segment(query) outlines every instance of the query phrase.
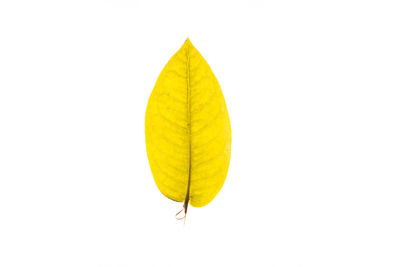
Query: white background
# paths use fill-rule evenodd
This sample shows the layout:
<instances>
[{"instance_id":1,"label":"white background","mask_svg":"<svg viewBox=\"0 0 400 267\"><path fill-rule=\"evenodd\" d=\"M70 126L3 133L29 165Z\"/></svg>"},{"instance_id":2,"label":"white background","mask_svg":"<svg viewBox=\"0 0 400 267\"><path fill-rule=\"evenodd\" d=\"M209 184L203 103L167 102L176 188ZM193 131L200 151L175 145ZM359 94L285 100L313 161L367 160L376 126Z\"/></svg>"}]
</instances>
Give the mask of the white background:
<instances>
[{"instance_id":1,"label":"white background","mask_svg":"<svg viewBox=\"0 0 400 267\"><path fill-rule=\"evenodd\" d=\"M0 266L80 267L177 266L386 266L400 266L400 9L397 1L150 1L134 2L126 0L76 1L2 1L0 5ZM190 208L185 226L174 217L182 205L166 198L159 192L153 180L147 159L144 136L144 115L149 95L162 68L188 37L206 59L220 82L230 114L233 134L231 164L225 185L213 202L202 208Z\"/></svg>"}]
</instances>

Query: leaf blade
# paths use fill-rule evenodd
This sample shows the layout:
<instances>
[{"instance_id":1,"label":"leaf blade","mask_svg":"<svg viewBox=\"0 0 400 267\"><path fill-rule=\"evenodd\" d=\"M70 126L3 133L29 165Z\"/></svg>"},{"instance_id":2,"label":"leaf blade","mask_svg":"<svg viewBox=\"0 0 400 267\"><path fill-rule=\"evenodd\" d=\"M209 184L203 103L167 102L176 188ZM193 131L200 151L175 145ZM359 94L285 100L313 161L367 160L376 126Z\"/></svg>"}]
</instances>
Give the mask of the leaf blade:
<instances>
[{"instance_id":1,"label":"leaf blade","mask_svg":"<svg viewBox=\"0 0 400 267\"><path fill-rule=\"evenodd\" d=\"M217 195L224 183L229 167L231 148L231 133L230 122L225 100L218 82L209 65L188 39L181 48L170 60L161 72L150 97L146 111L146 148L153 176L159 190L170 199L181 202L188 200L192 206L199 207L206 205Z\"/></svg>"}]
</instances>

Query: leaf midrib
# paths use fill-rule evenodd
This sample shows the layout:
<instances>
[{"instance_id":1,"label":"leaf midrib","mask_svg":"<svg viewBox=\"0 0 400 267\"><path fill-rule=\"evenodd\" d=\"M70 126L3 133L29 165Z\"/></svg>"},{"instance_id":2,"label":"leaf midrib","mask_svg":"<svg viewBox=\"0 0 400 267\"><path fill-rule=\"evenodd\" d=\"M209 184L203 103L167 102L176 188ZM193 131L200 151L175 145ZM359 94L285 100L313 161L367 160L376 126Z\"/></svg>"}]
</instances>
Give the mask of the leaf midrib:
<instances>
[{"instance_id":1,"label":"leaf midrib","mask_svg":"<svg viewBox=\"0 0 400 267\"><path fill-rule=\"evenodd\" d=\"M187 190L185 199L184 204L183 206L185 215L184 216L186 217L189 202L190 196L191 171L191 104L190 75L190 64L189 49L190 43L188 42L186 46L186 53L187 61L186 70L187 92L187 122L188 144L188 173Z\"/></svg>"}]
</instances>

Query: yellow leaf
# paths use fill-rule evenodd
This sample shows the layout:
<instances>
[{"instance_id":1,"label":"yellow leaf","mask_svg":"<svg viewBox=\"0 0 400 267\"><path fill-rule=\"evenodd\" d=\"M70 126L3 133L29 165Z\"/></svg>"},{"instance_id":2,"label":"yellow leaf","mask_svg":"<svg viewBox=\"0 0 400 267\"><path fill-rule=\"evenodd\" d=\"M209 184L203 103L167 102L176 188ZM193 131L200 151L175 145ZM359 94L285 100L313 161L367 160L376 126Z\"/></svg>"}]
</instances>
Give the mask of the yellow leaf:
<instances>
[{"instance_id":1,"label":"yellow leaf","mask_svg":"<svg viewBox=\"0 0 400 267\"><path fill-rule=\"evenodd\" d=\"M228 170L231 151L231 130L229 117L225 101L219 84L208 64L188 38L181 48L169 61L160 74L149 99L146 112L145 129L147 154L154 179L159 190L167 197L175 201L184 202L184 211L186 216L188 203L195 207L201 207L211 202L223 186Z\"/></svg>"}]
</instances>

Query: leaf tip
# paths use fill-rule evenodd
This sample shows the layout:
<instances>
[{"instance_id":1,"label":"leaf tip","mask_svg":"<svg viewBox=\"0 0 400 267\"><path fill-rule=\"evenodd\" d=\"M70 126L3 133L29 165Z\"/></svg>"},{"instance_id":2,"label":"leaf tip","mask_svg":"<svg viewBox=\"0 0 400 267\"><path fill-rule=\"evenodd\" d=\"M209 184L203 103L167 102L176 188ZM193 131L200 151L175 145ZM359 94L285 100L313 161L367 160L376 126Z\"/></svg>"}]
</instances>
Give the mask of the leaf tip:
<instances>
[{"instance_id":1,"label":"leaf tip","mask_svg":"<svg viewBox=\"0 0 400 267\"><path fill-rule=\"evenodd\" d=\"M193 46L189 38L187 38L184 44L184 46Z\"/></svg>"}]
</instances>

